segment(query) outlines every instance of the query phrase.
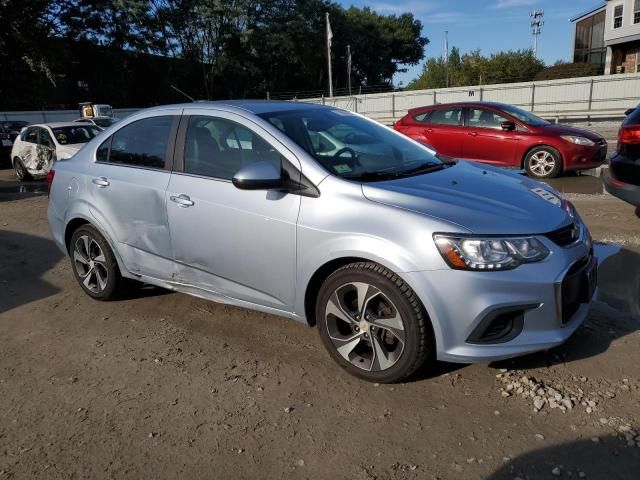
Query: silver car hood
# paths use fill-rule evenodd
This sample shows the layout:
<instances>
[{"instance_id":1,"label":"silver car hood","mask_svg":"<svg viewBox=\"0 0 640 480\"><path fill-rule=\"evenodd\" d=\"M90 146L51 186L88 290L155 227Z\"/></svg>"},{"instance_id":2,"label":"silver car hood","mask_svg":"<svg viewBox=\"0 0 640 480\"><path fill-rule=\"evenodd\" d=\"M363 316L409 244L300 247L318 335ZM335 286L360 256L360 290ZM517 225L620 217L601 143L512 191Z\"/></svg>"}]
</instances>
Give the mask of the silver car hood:
<instances>
[{"instance_id":1,"label":"silver car hood","mask_svg":"<svg viewBox=\"0 0 640 480\"><path fill-rule=\"evenodd\" d=\"M432 173L387 181L362 184L363 194L369 200L423 214L456 224L476 234L529 234L550 232L571 223L571 217L562 207L562 200L558 193L550 187L519 174L500 170L496 168L461 161L452 167Z\"/></svg>"}]
</instances>

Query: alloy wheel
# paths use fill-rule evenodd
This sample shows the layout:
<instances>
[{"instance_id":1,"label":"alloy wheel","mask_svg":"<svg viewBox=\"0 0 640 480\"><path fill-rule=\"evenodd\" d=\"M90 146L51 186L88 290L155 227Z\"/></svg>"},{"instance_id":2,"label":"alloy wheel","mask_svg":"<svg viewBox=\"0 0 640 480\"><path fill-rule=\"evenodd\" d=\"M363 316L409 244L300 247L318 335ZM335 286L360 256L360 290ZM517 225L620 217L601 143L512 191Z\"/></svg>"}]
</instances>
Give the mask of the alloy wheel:
<instances>
[{"instance_id":1,"label":"alloy wheel","mask_svg":"<svg viewBox=\"0 0 640 480\"><path fill-rule=\"evenodd\" d=\"M389 369L400 359L405 346L405 329L403 320L398 310L389 297L372 285L362 282L351 282L338 287L329 298L325 310L325 320L329 338L338 353L351 364L365 371L377 372Z\"/></svg>"},{"instance_id":2,"label":"alloy wheel","mask_svg":"<svg viewBox=\"0 0 640 480\"><path fill-rule=\"evenodd\" d=\"M545 150L541 150L531 155L529 161L529 166L531 171L536 175L540 177L545 177L549 175L554 169L556 165L556 161L552 154Z\"/></svg>"},{"instance_id":3,"label":"alloy wheel","mask_svg":"<svg viewBox=\"0 0 640 480\"><path fill-rule=\"evenodd\" d=\"M108 271L106 265L106 258L100 246L96 240L88 235L83 235L78 237L74 245L73 256L73 262L77 273L84 287L96 294L103 292L107 286L108 282Z\"/></svg>"}]
</instances>

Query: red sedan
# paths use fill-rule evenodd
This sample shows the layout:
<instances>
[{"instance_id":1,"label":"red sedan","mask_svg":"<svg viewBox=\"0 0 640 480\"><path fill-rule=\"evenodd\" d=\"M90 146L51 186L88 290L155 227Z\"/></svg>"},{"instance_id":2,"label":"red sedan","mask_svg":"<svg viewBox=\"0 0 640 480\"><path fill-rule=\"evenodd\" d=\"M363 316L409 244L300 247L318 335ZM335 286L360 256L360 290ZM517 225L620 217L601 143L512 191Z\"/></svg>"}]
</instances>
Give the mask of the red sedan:
<instances>
[{"instance_id":1,"label":"red sedan","mask_svg":"<svg viewBox=\"0 0 640 480\"><path fill-rule=\"evenodd\" d=\"M603 137L591 131L563 125L552 124L526 111L510 105L487 102L444 104L411 109L407 115L395 123L394 128L405 135L431 147L439 153L449 156L505 167L524 168L530 176L538 178L554 178L564 171L587 169L597 167L605 161L607 152L607 142Z\"/></svg>"}]
</instances>

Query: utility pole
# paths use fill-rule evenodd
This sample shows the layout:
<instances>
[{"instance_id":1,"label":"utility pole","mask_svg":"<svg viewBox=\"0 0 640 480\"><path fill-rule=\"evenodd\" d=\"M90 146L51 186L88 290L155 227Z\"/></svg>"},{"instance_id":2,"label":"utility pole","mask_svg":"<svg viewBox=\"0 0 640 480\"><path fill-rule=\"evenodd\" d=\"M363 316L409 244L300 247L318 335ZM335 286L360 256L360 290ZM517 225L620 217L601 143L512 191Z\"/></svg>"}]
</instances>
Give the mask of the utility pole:
<instances>
[{"instance_id":1,"label":"utility pole","mask_svg":"<svg viewBox=\"0 0 640 480\"><path fill-rule=\"evenodd\" d=\"M544 24L543 18L544 16L544 10L534 10L530 12L531 22L532 35L534 36L534 56L537 57L538 45L538 38L542 32L542 27Z\"/></svg>"},{"instance_id":2,"label":"utility pole","mask_svg":"<svg viewBox=\"0 0 640 480\"><path fill-rule=\"evenodd\" d=\"M326 35L327 51L328 73L329 93L329 97L333 97L332 69L331 54L331 48L333 35L332 32L329 19L329 14L330 13L326 12Z\"/></svg>"},{"instance_id":3,"label":"utility pole","mask_svg":"<svg viewBox=\"0 0 640 480\"><path fill-rule=\"evenodd\" d=\"M449 85L449 50L448 35L448 31L445 31L445 53L444 58L445 62L446 74L446 86L448 89Z\"/></svg>"},{"instance_id":4,"label":"utility pole","mask_svg":"<svg viewBox=\"0 0 640 480\"><path fill-rule=\"evenodd\" d=\"M352 54L350 45L347 45L347 70L348 88L349 96L353 95L352 94L351 85L351 80L352 60L351 56Z\"/></svg>"}]
</instances>

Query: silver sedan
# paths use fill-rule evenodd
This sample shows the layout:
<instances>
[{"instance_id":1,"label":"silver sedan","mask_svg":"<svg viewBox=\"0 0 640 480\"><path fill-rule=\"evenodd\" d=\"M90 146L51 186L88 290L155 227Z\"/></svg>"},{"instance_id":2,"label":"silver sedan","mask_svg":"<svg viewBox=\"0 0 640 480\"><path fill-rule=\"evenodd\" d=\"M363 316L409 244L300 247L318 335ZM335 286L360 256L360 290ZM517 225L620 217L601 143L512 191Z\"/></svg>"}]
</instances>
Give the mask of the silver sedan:
<instances>
[{"instance_id":1,"label":"silver sedan","mask_svg":"<svg viewBox=\"0 0 640 480\"><path fill-rule=\"evenodd\" d=\"M316 327L329 354L350 373L374 382L401 381L433 359L470 363L501 359L545 349L563 343L585 319L596 284L596 266L589 233L573 206L551 188L514 173L462 161L443 161L427 148L375 122L343 110L305 103L243 101L200 103L160 107L141 111L106 129L70 160L58 162L50 176L49 223L56 243L69 257L81 289L97 301L116 297L127 278L229 304L288 317Z\"/></svg>"}]
</instances>

